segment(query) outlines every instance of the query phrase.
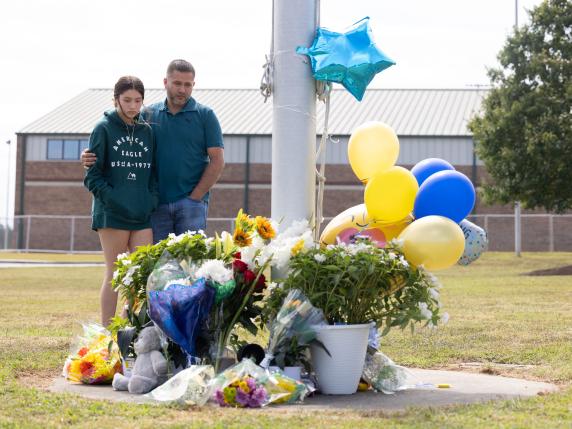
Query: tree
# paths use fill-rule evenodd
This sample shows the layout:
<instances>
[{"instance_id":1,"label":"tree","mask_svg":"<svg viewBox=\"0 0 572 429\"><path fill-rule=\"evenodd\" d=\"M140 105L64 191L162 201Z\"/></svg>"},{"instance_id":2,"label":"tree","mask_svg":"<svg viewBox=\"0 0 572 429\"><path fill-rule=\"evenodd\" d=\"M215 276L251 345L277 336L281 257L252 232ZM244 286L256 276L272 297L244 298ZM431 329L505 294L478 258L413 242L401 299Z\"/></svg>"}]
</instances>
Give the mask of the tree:
<instances>
[{"instance_id":1,"label":"tree","mask_svg":"<svg viewBox=\"0 0 572 429\"><path fill-rule=\"evenodd\" d=\"M470 120L469 129L473 132L477 153L484 163L493 180L484 186L484 200L490 202L508 203L519 199L526 208L542 208L552 212L560 213L572 207L572 3L568 0L546 0L530 12L530 24L517 29L508 39L498 56L501 68L491 69L488 73L492 83L492 88L484 100L482 113Z\"/></svg>"}]
</instances>

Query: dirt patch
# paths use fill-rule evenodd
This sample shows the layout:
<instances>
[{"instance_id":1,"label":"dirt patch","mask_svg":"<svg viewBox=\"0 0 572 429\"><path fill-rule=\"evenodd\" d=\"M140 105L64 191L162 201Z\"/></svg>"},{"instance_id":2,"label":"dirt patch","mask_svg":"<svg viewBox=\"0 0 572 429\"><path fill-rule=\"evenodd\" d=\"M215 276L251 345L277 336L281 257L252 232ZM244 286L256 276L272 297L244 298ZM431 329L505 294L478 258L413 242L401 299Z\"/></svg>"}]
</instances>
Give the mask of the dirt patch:
<instances>
[{"instance_id":1,"label":"dirt patch","mask_svg":"<svg viewBox=\"0 0 572 429\"><path fill-rule=\"evenodd\" d=\"M462 362L458 363L445 365L439 368L444 370L477 373L499 376L514 377L532 381L537 381L548 382L547 380L532 374L532 370L539 367L536 365L508 364L473 362Z\"/></svg>"},{"instance_id":2,"label":"dirt patch","mask_svg":"<svg viewBox=\"0 0 572 429\"><path fill-rule=\"evenodd\" d=\"M530 276L561 276L572 275L572 265L565 266L548 269L534 271L524 274Z\"/></svg>"},{"instance_id":3,"label":"dirt patch","mask_svg":"<svg viewBox=\"0 0 572 429\"><path fill-rule=\"evenodd\" d=\"M54 370L44 370L40 371L20 372L17 375L17 379L20 384L26 387L33 387L42 390L47 390L52 385L55 378L60 375L60 371Z\"/></svg>"}]
</instances>

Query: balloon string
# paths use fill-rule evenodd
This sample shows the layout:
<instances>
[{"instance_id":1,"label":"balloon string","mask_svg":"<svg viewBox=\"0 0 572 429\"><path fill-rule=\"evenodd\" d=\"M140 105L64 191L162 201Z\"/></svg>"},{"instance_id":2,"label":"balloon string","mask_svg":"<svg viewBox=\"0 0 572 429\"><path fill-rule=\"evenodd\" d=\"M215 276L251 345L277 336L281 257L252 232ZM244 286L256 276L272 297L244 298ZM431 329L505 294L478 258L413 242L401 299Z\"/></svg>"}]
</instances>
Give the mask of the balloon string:
<instances>
[{"instance_id":1,"label":"balloon string","mask_svg":"<svg viewBox=\"0 0 572 429\"><path fill-rule=\"evenodd\" d=\"M289 111L301 114L302 115L306 116L313 120L315 123L316 119L316 116L307 111L303 111L294 107L295 106L289 105L279 105L274 107L277 109L287 110Z\"/></svg>"},{"instance_id":2,"label":"balloon string","mask_svg":"<svg viewBox=\"0 0 572 429\"><path fill-rule=\"evenodd\" d=\"M316 155L316 159L319 160L319 169L316 169L316 174L318 182L318 188L317 193L315 227L314 233L316 243L319 239L320 235L320 227L324 220L323 215L323 202L326 178L325 176L326 154L326 144L329 138L329 133L328 129L330 106L330 97L332 86L330 82L319 83L319 99L325 102L325 108L324 127L318 149Z\"/></svg>"}]
</instances>

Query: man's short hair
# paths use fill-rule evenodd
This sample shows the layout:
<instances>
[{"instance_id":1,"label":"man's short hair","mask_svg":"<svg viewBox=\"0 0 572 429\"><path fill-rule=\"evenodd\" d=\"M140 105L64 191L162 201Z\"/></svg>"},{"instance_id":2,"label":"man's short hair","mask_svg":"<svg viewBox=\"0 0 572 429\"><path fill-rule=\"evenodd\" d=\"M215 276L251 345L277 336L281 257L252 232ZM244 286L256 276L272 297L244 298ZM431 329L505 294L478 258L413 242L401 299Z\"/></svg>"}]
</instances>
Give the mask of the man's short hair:
<instances>
[{"instance_id":1,"label":"man's short hair","mask_svg":"<svg viewBox=\"0 0 572 429\"><path fill-rule=\"evenodd\" d=\"M185 60L181 59L175 59L169 63L167 70L167 75L171 74L175 71L182 72L189 72L193 74L194 77L195 73L195 70L192 64Z\"/></svg>"}]
</instances>

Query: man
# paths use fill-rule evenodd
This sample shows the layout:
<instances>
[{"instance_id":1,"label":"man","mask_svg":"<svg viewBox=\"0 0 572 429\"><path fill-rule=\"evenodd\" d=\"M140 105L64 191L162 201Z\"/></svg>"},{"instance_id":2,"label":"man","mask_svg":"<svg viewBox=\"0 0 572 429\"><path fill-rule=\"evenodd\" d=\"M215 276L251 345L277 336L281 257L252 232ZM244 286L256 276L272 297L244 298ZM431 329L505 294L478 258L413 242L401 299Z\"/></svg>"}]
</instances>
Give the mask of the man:
<instances>
[{"instance_id":1,"label":"man","mask_svg":"<svg viewBox=\"0 0 572 429\"><path fill-rule=\"evenodd\" d=\"M159 206L151 217L154 243L164 239L170 233L180 234L188 230L206 229L206 222L210 190L218 180L224 167L224 153L221 127L213 111L208 107L196 102L191 96L194 85L195 71L193 66L185 60L177 59L169 64L164 82L167 97L165 101L154 104L143 110L144 119L152 125L156 141L156 164L159 189ZM86 150L82 154L82 164L87 168L95 162L95 155Z\"/></svg>"}]
</instances>

